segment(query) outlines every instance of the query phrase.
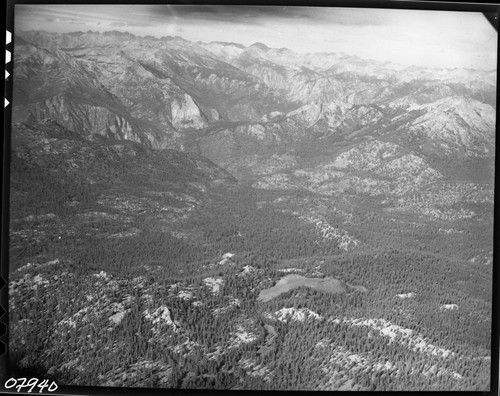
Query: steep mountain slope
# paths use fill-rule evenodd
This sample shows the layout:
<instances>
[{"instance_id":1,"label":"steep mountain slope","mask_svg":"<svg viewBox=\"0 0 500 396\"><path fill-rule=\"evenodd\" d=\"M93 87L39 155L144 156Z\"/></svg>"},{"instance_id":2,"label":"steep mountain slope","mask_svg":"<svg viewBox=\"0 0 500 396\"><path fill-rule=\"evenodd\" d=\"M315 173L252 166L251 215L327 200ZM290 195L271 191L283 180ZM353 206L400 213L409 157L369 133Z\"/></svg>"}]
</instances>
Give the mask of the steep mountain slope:
<instances>
[{"instance_id":1,"label":"steep mountain slope","mask_svg":"<svg viewBox=\"0 0 500 396\"><path fill-rule=\"evenodd\" d=\"M140 37L120 32L56 34L41 32L21 32L16 39L14 102L14 120L31 123L49 118L86 136L94 134L135 141L157 148L167 147L196 152L223 166L244 167L246 157L261 155L264 161L276 153L304 152L309 147L322 151L330 147L362 143L367 135L397 144L440 167L450 160L466 161L492 158L494 148L496 73L476 70L444 70L409 67L366 60L343 54L297 54L287 49L272 49L258 42L248 47L233 43L193 43L177 37Z\"/></svg>"},{"instance_id":2,"label":"steep mountain slope","mask_svg":"<svg viewBox=\"0 0 500 396\"><path fill-rule=\"evenodd\" d=\"M102 83L104 79L99 70L92 63L80 60L64 51L56 49L52 52L30 44L26 44L17 47L15 63L15 86L13 94L13 119L17 122L34 122L53 119L85 136L93 134L128 140L132 140L147 144L153 141L155 147L162 147L169 144L167 137L172 134L173 129L148 120L135 117L117 96L111 93Z\"/></svg>"},{"instance_id":3,"label":"steep mountain slope","mask_svg":"<svg viewBox=\"0 0 500 396\"><path fill-rule=\"evenodd\" d=\"M298 54L257 43L247 47L233 43L193 43L177 37L142 37L116 32L59 34L27 32L16 35L10 190L9 271L10 367L23 369L22 377L48 378L62 385L275 390L488 390L490 385L495 123L495 73L469 70L431 70L370 61L342 54Z\"/></svg>"},{"instance_id":4,"label":"steep mountain slope","mask_svg":"<svg viewBox=\"0 0 500 396\"><path fill-rule=\"evenodd\" d=\"M90 141L52 121L32 126L17 124L13 125L10 188L11 248L11 265L15 267L17 254L23 255L33 247L53 244L59 240L69 248L83 235L99 238L110 238L115 234L140 233L146 230L141 224L150 221L148 227L156 224L168 234L175 231L168 225L188 216L205 198L207 190L217 183L232 185L234 178L218 166L194 154L168 150L152 150L134 142L122 141L100 138ZM37 238L30 241L31 232L37 233Z\"/></svg>"},{"instance_id":5,"label":"steep mountain slope","mask_svg":"<svg viewBox=\"0 0 500 396\"><path fill-rule=\"evenodd\" d=\"M233 43L193 43L177 37L140 37L120 32L56 34L41 32L24 32L17 35L15 62L14 119L31 124L51 119L86 138L102 136L116 140L135 141L156 149L167 147L198 154L225 168L248 186L264 189L300 189L333 196L346 192L393 202L415 196L416 192L434 194L434 186L443 182L485 181L492 184L495 138L495 73L475 70L441 70L402 66L365 60L343 54L297 54L287 49L272 49L259 42L247 47ZM435 209L430 208L418 206L420 213Z\"/></svg>"},{"instance_id":6,"label":"steep mountain slope","mask_svg":"<svg viewBox=\"0 0 500 396\"><path fill-rule=\"evenodd\" d=\"M442 169L446 162L452 160L460 163L480 158L491 158L494 148L496 73L471 70L442 70L411 67L406 68L393 64L368 61L342 54L296 54L286 49L272 49L258 43L246 48L229 43L210 43L203 46L230 63L260 78L269 85L282 91L285 96L302 104L296 109L285 114L276 112L262 118L259 128L264 136L292 136L290 140L280 142L282 147L286 144L291 148L290 152L315 153L335 152L336 148L365 142L365 137L370 136L399 145L408 151ZM250 149L246 154L239 151L235 161L243 155L260 155L258 151ZM242 170L245 161L235 167ZM269 156L261 158L261 163L268 160Z\"/></svg>"},{"instance_id":7,"label":"steep mountain slope","mask_svg":"<svg viewBox=\"0 0 500 396\"><path fill-rule=\"evenodd\" d=\"M62 35L30 33L21 33L20 44L16 45L14 99L16 120L53 118L62 124L85 134L95 133L139 141L155 147L182 147L182 136L178 131L201 128L218 121L257 120L268 111L269 106L286 109L288 104L252 76L216 59L213 55L197 45L178 38L141 38L116 32L107 34L85 33Z\"/></svg>"},{"instance_id":8,"label":"steep mountain slope","mask_svg":"<svg viewBox=\"0 0 500 396\"><path fill-rule=\"evenodd\" d=\"M436 155L442 155L447 157L459 155L466 157L491 157L494 152L495 135L494 131L495 119L495 112L493 107L475 100L459 96L453 96L440 99L432 103L418 106L411 106L409 110L422 111L422 114L410 123L409 128L410 133L418 139L424 139L425 143L419 148L429 151Z\"/></svg>"}]
</instances>

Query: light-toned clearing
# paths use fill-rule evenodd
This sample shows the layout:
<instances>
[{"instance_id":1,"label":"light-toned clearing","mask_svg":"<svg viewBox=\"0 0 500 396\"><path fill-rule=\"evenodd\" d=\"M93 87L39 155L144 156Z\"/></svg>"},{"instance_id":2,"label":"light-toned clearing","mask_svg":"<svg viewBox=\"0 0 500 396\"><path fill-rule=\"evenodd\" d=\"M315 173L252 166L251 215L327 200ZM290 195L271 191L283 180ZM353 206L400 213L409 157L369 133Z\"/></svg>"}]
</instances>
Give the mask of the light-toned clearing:
<instances>
[{"instance_id":1,"label":"light-toned clearing","mask_svg":"<svg viewBox=\"0 0 500 396\"><path fill-rule=\"evenodd\" d=\"M234 264L232 260L227 258L223 258L221 261L219 261L218 265L234 265Z\"/></svg>"},{"instance_id":2,"label":"light-toned clearing","mask_svg":"<svg viewBox=\"0 0 500 396\"><path fill-rule=\"evenodd\" d=\"M105 281L109 281L111 278L111 276L105 272L104 271L100 271L99 273L93 275L94 277L105 280Z\"/></svg>"},{"instance_id":3,"label":"light-toned clearing","mask_svg":"<svg viewBox=\"0 0 500 396\"><path fill-rule=\"evenodd\" d=\"M60 261L59 259L55 259L41 264L29 263L17 269L18 272L23 271L28 269L32 269L39 268L41 267L54 265L59 263Z\"/></svg>"},{"instance_id":4,"label":"light-toned clearing","mask_svg":"<svg viewBox=\"0 0 500 396\"><path fill-rule=\"evenodd\" d=\"M274 314L278 320L283 322L294 321L304 322L307 319L319 320L323 319L322 316L311 310L307 308L303 308L297 309L292 307L290 308L283 308L275 312Z\"/></svg>"},{"instance_id":5,"label":"light-toned clearing","mask_svg":"<svg viewBox=\"0 0 500 396\"><path fill-rule=\"evenodd\" d=\"M268 312L265 311L261 313L261 316L266 319L272 321L276 321L276 317L272 314Z\"/></svg>"},{"instance_id":6,"label":"light-toned clearing","mask_svg":"<svg viewBox=\"0 0 500 396\"><path fill-rule=\"evenodd\" d=\"M278 272L290 273L291 272L302 272L302 273L306 271L304 269L294 268L287 268L285 269L279 269Z\"/></svg>"},{"instance_id":7,"label":"light-toned clearing","mask_svg":"<svg viewBox=\"0 0 500 396\"><path fill-rule=\"evenodd\" d=\"M399 294L395 295L399 298L404 299L411 298L415 297L416 294L413 292L408 292L410 293Z\"/></svg>"},{"instance_id":8,"label":"light-toned clearing","mask_svg":"<svg viewBox=\"0 0 500 396\"><path fill-rule=\"evenodd\" d=\"M240 325L238 325L235 332L233 333L233 337L229 346L230 349L239 347L244 344L248 344L254 342L258 340L258 335L249 331L248 331Z\"/></svg>"},{"instance_id":9,"label":"light-toned clearing","mask_svg":"<svg viewBox=\"0 0 500 396\"><path fill-rule=\"evenodd\" d=\"M118 325L122 321L125 316L130 310L130 308L126 309L123 303L113 303L111 307L114 313L109 318L109 319L114 325ZM128 296L123 302L131 304L129 303L131 302L129 298L127 298L132 296Z\"/></svg>"},{"instance_id":10,"label":"light-toned clearing","mask_svg":"<svg viewBox=\"0 0 500 396\"><path fill-rule=\"evenodd\" d=\"M177 295L178 298L185 300L189 300L193 298L193 293L190 291L185 290L181 290Z\"/></svg>"},{"instance_id":11,"label":"light-toned clearing","mask_svg":"<svg viewBox=\"0 0 500 396\"><path fill-rule=\"evenodd\" d=\"M381 336L390 338L389 343L396 342L401 345L405 346L409 349L415 352L425 353L430 355L441 356L445 358L455 354L450 350L433 345L430 340L410 329L408 329L392 323L384 319L369 319L359 318L355 319L349 318L344 318L342 319L329 319L328 321L332 323L345 323L354 326L364 326L372 328L378 331Z\"/></svg>"},{"instance_id":12,"label":"light-toned clearing","mask_svg":"<svg viewBox=\"0 0 500 396\"><path fill-rule=\"evenodd\" d=\"M321 292L330 293L343 293L348 291L348 287L342 282L333 278L309 278L295 274L291 274L285 276L278 281L273 287L261 290L257 299L263 302L267 302L281 294L302 286L314 289Z\"/></svg>"},{"instance_id":13,"label":"light-toned clearing","mask_svg":"<svg viewBox=\"0 0 500 396\"><path fill-rule=\"evenodd\" d=\"M249 265L245 265L242 270L238 275L239 276L243 276L254 272L258 270L256 268Z\"/></svg>"},{"instance_id":14,"label":"light-toned clearing","mask_svg":"<svg viewBox=\"0 0 500 396\"><path fill-rule=\"evenodd\" d=\"M183 285L179 282L177 282L177 283L169 285L168 288L169 286L169 291L172 292L176 290L182 286Z\"/></svg>"},{"instance_id":15,"label":"light-toned clearing","mask_svg":"<svg viewBox=\"0 0 500 396\"><path fill-rule=\"evenodd\" d=\"M143 314L146 319L151 321L153 325L153 333L158 334L160 333L160 327L163 325L167 325L173 329L171 330L177 331L178 327L173 321L169 309L165 306L159 306L155 311L148 309L144 310Z\"/></svg>"},{"instance_id":16,"label":"light-toned clearing","mask_svg":"<svg viewBox=\"0 0 500 396\"><path fill-rule=\"evenodd\" d=\"M440 307L440 310L458 310L459 308L460 307L456 304L445 304Z\"/></svg>"},{"instance_id":17,"label":"light-toned clearing","mask_svg":"<svg viewBox=\"0 0 500 396\"><path fill-rule=\"evenodd\" d=\"M125 311L120 311L122 312L118 312L113 315L109 317L109 320L115 324L116 325L120 323L123 319L124 318L126 313Z\"/></svg>"},{"instance_id":18,"label":"light-toned clearing","mask_svg":"<svg viewBox=\"0 0 500 396\"><path fill-rule=\"evenodd\" d=\"M328 377L328 382L319 390L338 390L345 389L343 386L347 377L355 377L357 373L364 373L373 375L379 372L386 373L390 373L394 376L400 375L399 364L382 356L376 359L368 353L355 353L346 347L336 346L332 339L324 338L317 343L313 352L310 358L321 362L320 369L322 373ZM458 373L448 369L442 369L439 364L433 364L429 362L422 367L411 367L408 375L420 375L426 377L431 374L439 376L449 376L455 380L459 380L463 377ZM363 390L358 386L357 390Z\"/></svg>"},{"instance_id":19,"label":"light-toned clearing","mask_svg":"<svg viewBox=\"0 0 500 396\"><path fill-rule=\"evenodd\" d=\"M215 278L209 277L204 279L203 280L204 284L208 287L212 289L212 293L215 294L219 293L221 287L224 283L224 280L221 278Z\"/></svg>"}]
</instances>

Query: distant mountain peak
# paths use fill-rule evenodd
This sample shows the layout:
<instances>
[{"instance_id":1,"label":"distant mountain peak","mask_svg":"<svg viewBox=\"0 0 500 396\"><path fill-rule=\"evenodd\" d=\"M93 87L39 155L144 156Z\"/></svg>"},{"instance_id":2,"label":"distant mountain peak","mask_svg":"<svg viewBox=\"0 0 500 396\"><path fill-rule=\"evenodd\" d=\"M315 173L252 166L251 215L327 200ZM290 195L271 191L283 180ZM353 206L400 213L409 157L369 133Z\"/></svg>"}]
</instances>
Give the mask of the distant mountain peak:
<instances>
[{"instance_id":1,"label":"distant mountain peak","mask_svg":"<svg viewBox=\"0 0 500 396\"><path fill-rule=\"evenodd\" d=\"M257 48L266 51L271 49L264 44L259 42L256 42L249 47L252 48Z\"/></svg>"},{"instance_id":2,"label":"distant mountain peak","mask_svg":"<svg viewBox=\"0 0 500 396\"><path fill-rule=\"evenodd\" d=\"M149 147L183 149L195 147L208 157L223 164L239 154L236 144L217 132L208 136L192 136L191 131L209 129L226 130L238 139L247 135L256 140L256 145L270 150L279 144L293 147L324 136L334 142L338 139L351 140L370 134L375 136L391 129L391 121L409 124L420 137L424 129L437 136L449 126L461 131L462 145L479 156L484 154L484 149L465 136L473 132L478 141L488 141L494 128L496 75L462 69L447 70L397 65L387 62L364 60L358 56L341 52L308 54L298 53L286 48L271 48L259 41L249 46L231 42L196 43L177 36L148 38L115 31L106 33L88 32L74 35L31 31L16 33L16 85L15 120L19 122L36 122L49 117L87 138L96 135L139 142ZM387 108L374 108L376 104L385 104ZM436 145L435 152L443 149Z\"/></svg>"},{"instance_id":3,"label":"distant mountain peak","mask_svg":"<svg viewBox=\"0 0 500 396\"><path fill-rule=\"evenodd\" d=\"M191 42L179 36L163 36L159 39L161 40L169 42L178 42L189 43Z\"/></svg>"},{"instance_id":4,"label":"distant mountain peak","mask_svg":"<svg viewBox=\"0 0 500 396\"><path fill-rule=\"evenodd\" d=\"M18 34L15 34L14 37L14 39L17 45L26 45L31 44L23 38L23 37Z\"/></svg>"},{"instance_id":5,"label":"distant mountain peak","mask_svg":"<svg viewBox=\"0 0 500 396\"><path fill-rule=\"evenodd\" d=\"M118 31L116 30L112 30L114 31L109 31L102 33L102 35L107 36L113 36L124 37L135 38L136 36L131 33L127 32ZM87 32L89 33L93 33L95 32L89 31Z\"/></svg>"},{"instance_id":6,"label":"distant mountain peak","mask_svg":"<svg viewBox=\"0 0 500 396\"><path fill-rule=\"evenodd\" d=\"M233 42L214 41L213 41L208 44L215 44L225 46L231 46L243 49L245 48L245 46L239 43ZM198 42L199 44L203 42Z\"/></svg>"}]
</instances>

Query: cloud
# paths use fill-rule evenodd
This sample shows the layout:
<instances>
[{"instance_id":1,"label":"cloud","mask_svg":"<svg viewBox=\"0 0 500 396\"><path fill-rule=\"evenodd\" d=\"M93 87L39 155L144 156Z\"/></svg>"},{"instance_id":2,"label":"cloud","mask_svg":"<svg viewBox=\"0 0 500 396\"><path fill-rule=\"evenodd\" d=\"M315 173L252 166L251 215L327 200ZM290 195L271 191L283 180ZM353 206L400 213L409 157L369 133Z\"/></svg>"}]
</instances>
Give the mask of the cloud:
<instances>
[{"instance_id":1,"label":"cloud","mask_svg":"<svg viewBox=\"0 0 500 396\"><path fill-rule=\"evenodd\" d=\"M395 62L447 66L453 65L491 69L496 67L497 45L497 34L481 13L411 10L291 6L181 5L15 5L16 30L43 30L59 32L94 30L100 31L117 30L141 36L154 36L177 35L191 41L231 41L246 45L261 42L270 47L281 48L285 47L297 52L343 52L362 57Z\"/></svg>"},{"instance_id":2,"label":"cloud","mask_svg":"<svg viewBox=\"0 0 500 396\"><path fill-rule=\"evenodd\" d=\"M164 6L144 6L145 10L155 15L161 15L164 17L171 17L211 21L225 21L237 23L251 23L256 20L270 18L283 18L304 17L303 13L298 9L294 7L256 6L222 6L200 5L166 5Z\"/></svg>"},{"instance_id":3,"label":"cloud","mask_svg":"<svg viewBox=\"0 0 500 396\"><path fill-rule=\"evenodd\" d=\"M126 21L128 22L115 22L107 23L107 27L108 26L115 28L120 28L143 27L148 27L153 26L153 25L149 23L132 22Z\"/></svg>"},{"instance_id":4,"label":"cloud","mask_svg":"<svg viewBox=\"0 0 500 396\"><path fill-rule=\"evenodd\" d=\"M32 28L37 28L47 22L49 30L53 30L58 31L66 26L74 26L74 30L91 27L97 27L113 29L118 28L126 29L130 28L151 27L147 17L138 18L133 9L141 8L138 6L129 7L131 6L87 5L16 5L15 13L16 25L16 29L18 26L18 21L21 29L28 30Z\"/></svg>"},{"instance_id":5,"label":"cloud","mask_svg":"<svg viewBox=\"0 0 500 396\"><path fill-rule=\"evenodd\" d=\"M326 7L271 6L199 5L156 5L154 6L144 6L143 10L156 16L160 16L164 18L171 18L211 22L241 23L255 25L280 21L301 22L307 23L314 22L332 23L342 25L355 26L379 25L385 23L378 17L374 17L374 13L366 13L360 10Z\"/></svg>"}]
</instances>

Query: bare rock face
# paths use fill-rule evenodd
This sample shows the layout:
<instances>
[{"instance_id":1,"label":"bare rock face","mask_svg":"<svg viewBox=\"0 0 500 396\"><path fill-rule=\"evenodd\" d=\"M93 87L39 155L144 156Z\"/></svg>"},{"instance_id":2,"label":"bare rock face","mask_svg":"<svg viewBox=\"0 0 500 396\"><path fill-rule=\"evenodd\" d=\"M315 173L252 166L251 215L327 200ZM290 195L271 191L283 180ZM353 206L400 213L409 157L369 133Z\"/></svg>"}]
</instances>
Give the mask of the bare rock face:
<instances>
[{"instance_id":1,"label":"bare rock face","mask_svg":"<svg viewBox=\"0 0 500 396\"><path fill-rule=\"evenodd\" d=\"M293 118L295 117L309 124L314 124L319 118L321 114L321 106L315 103L310 103L312 104L307 104L287 114L288 117Z\"/></svg>"},{"instance_id":2,"label":"bare rock face","mask_svg":"<svg viewBox=\"0 0 500 396\"><path fill-rule=\"evenodd\" d=\"M241 175L251 175L255 167L249 167L249 157L258 156L262 164L269 164L272 155L316 153L305 169L298 163L291 171L303 171L302 176L315 174L309 182L314 183L324 177L325 167L333 164L340 172L342 162L357 149L364 151L370 140L396 145L406 163L417 163L419 158L431 167L451 161L486 160L494 156L496 74L487 71L407 68L341 54L297 54L287 49L274 49L258 43L248 47L233 43L195 43L176 37L163 38L141 37L117 32L60 34L26 32L17 37L14 60L15 74L13 105L13 121L34 124L50 119L86 137L99 136L137 142L155 149L169 148L200 153L221 166L229 166ZM371 185L373 180L382 178L380 171L392 172L385 158L384 165L365 153L361 156L374 166L362 168L363 173L377 170L378 174L364 175L352 174L352 179L337 183L336 187ZM330 158L326 161L318 156L318 152ZM391 166L401 168L395 161Z\"/></svg>"},{"instance_id":3,"label":"bare rock face","mask_svg":"<svg viewBox=\"0 0 500 396\"><path fill-rule=\"evenodd\" d=\"M482 103L473 99L454 96L438 100L429 104L411 107L412 110L420 111L424 113L410 123L410 131L425 141L421 145L428 151L432 151L448 157L456 155L463 157L474 157L491 156L494 151L494 135L496 115L496 111L490 104Z\"/></svg>"},{"instance_id":4,"label":"bare rock face","mask_svg":"<svg viewBox=\"0 0 500 396\"><path fill-rule=\"evenodd\" d=\"M392 143L386 143L378 141L371 141L346 151L336 157L332 165L335 167L340 169L349 168L356 170L370 170L379 166L387 159L393 159L401 149L401 148Z\"/></svg>"},{"instance_id":5,"label":"bare rock face","mask_svg":"<svg viewBox=\"0 0 500 396\"><path fill-rule=\"evenodd\" d=\"M426 70L396 67L341 54L299 54L257 43L248 47L232 43L193 43L177 37L152 38L114 32L57 34L30 32L15 40L15 78L10 159L9 243L12 355L24 372L43 372L70 385L88 385L167 388L261 389L290 388L341 390L400 390L404 388L475 390L489 387L491 274L493 250L494 173L483 172L484 168L494 169L496 76L488 72ZM449 330L459 327L463 330L457 339ZM304 355L312 358L301 368Z\"/></svg>"},{"instance_id":6,"label":"bare rock face","mask_svg":"<svg viewBox=\"0 0 500 396\"><path fill-rule=\"evenodd\" d=\"M193 100L191 96L184 94L183 98L179 101L173 101L171 104L172 124L176 129L193 128L198 129L207 126L207 123L204 118L205 118L196 104Z\"/></svg>"},{"instance_id":7,"label":"bare rock face","mask_svg":"<svg viewBox=\"0 0 500 396\"><path fill-rule=\"evenodd\" d=\"M268 112L267 100L282 109L286 108L286 102L252 76L222 61L215 59L214 55L193 43L182 40L145 39L130 35L125 38L119 34L80 33L72 35L23 33L24 39L17 40L15 62L16 79L14 89L14 121L35 123L50 118L86 136L94 134L136 141L157 148L183 148L182 131L205 128L213 123L225 120L240 121L257 121Z\"/></svg>"}]
</instances>

